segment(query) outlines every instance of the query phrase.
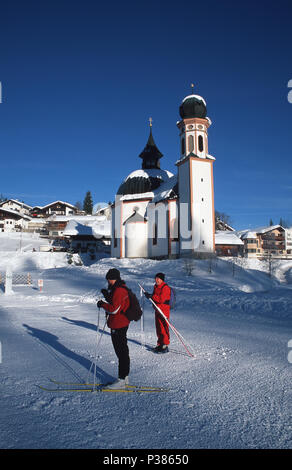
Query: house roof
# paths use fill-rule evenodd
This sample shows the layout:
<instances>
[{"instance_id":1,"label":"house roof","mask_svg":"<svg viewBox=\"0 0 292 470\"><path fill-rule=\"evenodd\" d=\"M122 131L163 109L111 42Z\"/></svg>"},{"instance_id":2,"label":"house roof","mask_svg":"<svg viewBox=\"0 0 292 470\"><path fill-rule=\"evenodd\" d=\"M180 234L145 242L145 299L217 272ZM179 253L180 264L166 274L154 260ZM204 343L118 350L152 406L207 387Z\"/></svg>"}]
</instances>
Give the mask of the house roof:
<instances>
[{"instance_id":1,"label":"house roof","mask_svg":"<svg viewBox=\"0 0 292 470\"><path fill-rule=\"evenodd\" d=\"M281 225L275 225L271 226L265 226L254 228L251 229L251 228L244 230L237 231L238 237L239 235L242 239L253 238L257 238L257 234L261 234L266 233L272 231L276 229L281 229L282 231L286 231L285 230Z\"/></svg>"},{"instance_id":2,"label":"house roof","mask_svg":"<svg viewBox=\"0 0 292 470\"><path fill-rule=\"evenodd\" d=\"M107 237L107 238L111 237L111 222L105 218L98 221L91 221L91 223L87 225L81 223L76 219L71 219L68 223L66 227L63 232L63 236L70 236L83 235L94 236L97 240L103 237Z\"/></svg>"},{"instance_id":3,"label":"house roof","mask_svg":"<svg viewBox=\"0 0 292 470\"><path fill-rule=\"evenodd\" d=\"M33 220L28 215L20 213L20 212L15 211L1 207L0 210L3 212L7 213L7 215L14 215L18 217L18 218L22 218L31 221L29 220Z\"/></svg>"},{"instance_id":4,"label":"house roof","mask_svg":"<svg viewBox=\"0 0 292 470\"><path fill-rule=\"evenodd\" d=\"M216 231L215 234L215 245L244 245L244 242L234 233L236 232L228 231Z\"/></svg>"},{"instance_id":5,"label":"house roof","mask_svg":"<svg viewBox=\"0 0 292 470\"><path fill-rule=\"evenodd\" d=\"M75 208L75 206L69 203L62 201L59 200L55 201L46 205L41 207L39 206L34 206L42 209L45 209L53 205L58 204L62 204L69 207L74 208Z\"/></svg>"},{"instance_id":6,"label":"house roof","mask_svg":"<svg viewBox=\"0 0 292 470\"><path fill-rule=\"evenodd\" d=\"M1 206L11 201L12 202L19 205L19 206L24 207L28 209L30 209L33 207L18 200L14 199L7 199L7 200L0 202L0 206Z\"/></svg>"}]
</instances>

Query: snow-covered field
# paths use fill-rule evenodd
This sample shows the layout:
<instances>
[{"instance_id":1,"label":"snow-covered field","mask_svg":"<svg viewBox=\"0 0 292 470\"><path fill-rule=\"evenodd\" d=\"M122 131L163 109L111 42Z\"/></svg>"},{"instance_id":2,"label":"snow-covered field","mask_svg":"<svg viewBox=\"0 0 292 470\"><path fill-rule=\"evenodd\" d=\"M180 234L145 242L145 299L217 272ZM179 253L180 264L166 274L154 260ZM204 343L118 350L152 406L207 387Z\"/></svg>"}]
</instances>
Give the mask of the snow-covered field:
<instances>
[{"instance_id":1,"label":"snow-covered field","mask_svg":"<svg viewBox=\"0 0 292 470\"><path fill-rule=\"evenodd\" d=\"M17 272L31 272L33 286L13 286L14 295L4 295L4 288L0 284L0 339L2 348L1 377L1 413L0 448L69 449L184 449L207 448L292 448L291 392L292 365L288 359L288 341L292 339L292 262L274 262L272 278L268 273L268 265L256 261L219 259L210 266L209 261L196 261L192 275L187 275L184 260L120 260L104 258L87 267L68 265L65 253L41 253L37 251L43 240L25 236L0 234L0 272L4 272L9 262ZM100 289L105 286L105 273L113 266L118 268L129 286L139 294L138 281L150 291L156 271L166 272L168 283L176 288L177 304L171 315L171 321L195 351L195 359L187 357L181 343L171 334L171 353L164 355L155 355L148 349L156 343L153 311L149 302L144 298L145 348L139 323L132 322L128 333L131 362L130 380L134 384L170 387L170 392L146 394L44 392L37 385L52 386L48 378L73 382L87 379L104 322L104 315L100 315L99 330L97 335L98 312L96 302ZM98 350L97 375L101 383L116 377L117 363L107 327ZM44 282L43 291L39 291L37 281L41 278Z\"/></svg>"}]
</instances>

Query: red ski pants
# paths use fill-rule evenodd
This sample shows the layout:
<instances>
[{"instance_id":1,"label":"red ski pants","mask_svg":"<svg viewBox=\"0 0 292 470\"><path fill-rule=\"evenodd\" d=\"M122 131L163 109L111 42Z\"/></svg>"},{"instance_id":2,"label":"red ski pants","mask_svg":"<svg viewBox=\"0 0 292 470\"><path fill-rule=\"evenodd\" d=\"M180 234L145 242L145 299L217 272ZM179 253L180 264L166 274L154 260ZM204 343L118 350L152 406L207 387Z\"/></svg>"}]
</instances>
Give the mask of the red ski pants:
<instances>
[{"instance_id":1,"label":"red ski pants","mask_svg":"<svg viewBox=\"0 0 292 470\"><path fill-rule=\"evenodd\" d=\"M158 338L157 343L158 346L167 345L171 344L170 343L169 326L165 319L164 319L160 313L156 312L155 313L155 321L157 337ZM164 313L165 317L169 320L169 313Z\"/></svg>"}]
</instances>

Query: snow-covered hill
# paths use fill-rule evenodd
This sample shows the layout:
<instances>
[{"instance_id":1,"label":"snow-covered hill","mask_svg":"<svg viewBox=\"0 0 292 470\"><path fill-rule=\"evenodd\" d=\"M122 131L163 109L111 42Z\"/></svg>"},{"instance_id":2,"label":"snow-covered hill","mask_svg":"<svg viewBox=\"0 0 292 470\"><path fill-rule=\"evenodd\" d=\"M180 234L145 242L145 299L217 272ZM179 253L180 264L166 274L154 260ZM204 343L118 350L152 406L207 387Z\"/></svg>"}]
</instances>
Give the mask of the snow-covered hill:
<instances>
[{"instance_id":1,"label":"snow-covered hill","mask_svg":"<svg viewBox=\"0 0 292 470\"><path fill-rule=\"evenodd\" d=\"M184 260L120 260L105 258L88 267L68 265L65 253L41 253L32 251L41 242L19 253L19 238L7 240L0 236L0 272L12 261L15 270L23 272L30 269L34 286L13 286L14 295L6 296L0 285L0 339L2 347L2 361L0 371L2 389L0 448L76 448L129 449L256 448L290 448L292 443L291 400L292 365L288 360L288 342L292 337L292 262L274 262L271 278L268 265L256 261L238 260L195 261L192 274L188 276ZM100 315L97 333L98 311L95 304L101 288L105 286L105 273L113 266L118 268L129 286L139 293L138 282L150 291L156 271L165 272L167 281L176 289L177 303L171 314L171 321L195 351L195 359L189 358L177 338L172 333L170 353L156 356L149 350L156 342L153 311L149 302L143 298L144 314L144 337L141 333L141 323L131 323L128 336L131 360L130 380L133 384L169 387L171 391L157 394L51 393L42 391L36 385L50 385L49 377L70 382L92 379L89 370L95 354L95 347L104 325L104 315ZM105 382L117 376L117 362L107 327L100 341L97 366L98 381ZM39 277L44 281L43 291L39 291L37 284Z\"/></svg>"}]
</instances>

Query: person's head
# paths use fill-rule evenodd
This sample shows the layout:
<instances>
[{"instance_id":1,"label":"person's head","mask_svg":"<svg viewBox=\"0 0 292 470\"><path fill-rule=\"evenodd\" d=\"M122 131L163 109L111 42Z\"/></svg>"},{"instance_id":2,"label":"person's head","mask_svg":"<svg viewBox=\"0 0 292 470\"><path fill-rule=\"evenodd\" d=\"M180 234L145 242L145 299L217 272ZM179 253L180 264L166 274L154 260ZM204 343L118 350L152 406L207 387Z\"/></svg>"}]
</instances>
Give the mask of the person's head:
<instances>
[{"instance_id":1,"label":"person's head","mask_svg":"<svg viewBox=\"0 0 292 470\"><path fill-rule=\"evenodd\" d=\"M114 285L116 282L116 281L121 280L120 275L120 273L118 269L113 268L109 270L106 275L106 278L110 286Z\"/></svg>"},{"instance_id":2,"label":"person's head","mask_svg":"<svg viewBox=\"0 0 292 470\"><path fill-rule=\"evenodd\" d=\"M155 279L156 285L160 286L158 285L160 285L164 282L165 276L165 274L163 273L158 273L155 275Z\"/></svg>"}]
</instances>

